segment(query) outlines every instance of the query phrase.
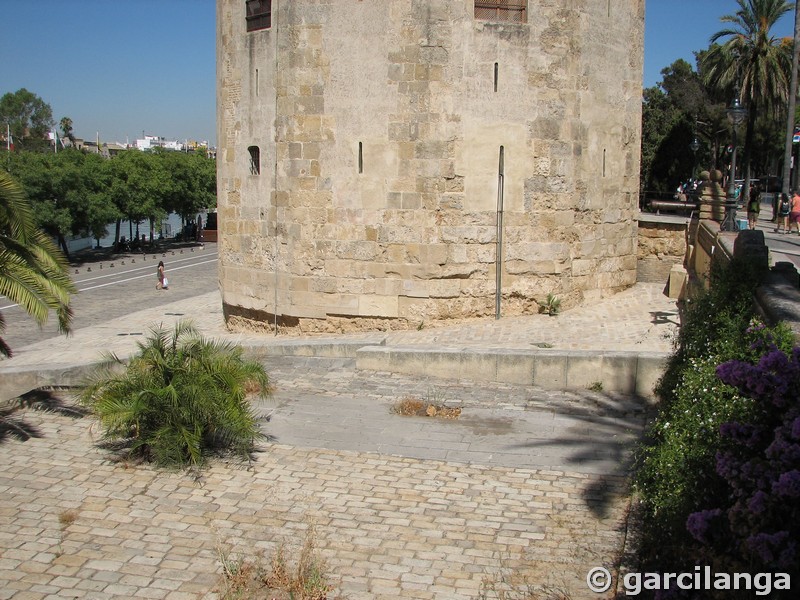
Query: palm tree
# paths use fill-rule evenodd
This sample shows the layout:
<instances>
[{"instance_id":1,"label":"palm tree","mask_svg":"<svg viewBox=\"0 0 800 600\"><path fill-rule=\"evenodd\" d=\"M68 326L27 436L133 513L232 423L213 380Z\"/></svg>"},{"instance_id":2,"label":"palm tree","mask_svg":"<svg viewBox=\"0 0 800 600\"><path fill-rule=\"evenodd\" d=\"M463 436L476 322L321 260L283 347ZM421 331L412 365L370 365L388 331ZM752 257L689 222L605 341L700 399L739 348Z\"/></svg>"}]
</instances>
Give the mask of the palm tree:
<instances>
[{"instance_id":1,"label":"palm tree","mask_svg":"<svg viewBox=\"0 0 800 600\"><path fill-rule=\"evenodd\" d=\"M32 210L21 187L8 173L0 171L0 294L5 296L12 302L20 305L40 326L46 323L51 310L56 312L61 333L69 333L72 320L72 311L70 307L70 296L77 291L68 274L68 266L63 256L52 241L36 226ZM0 337L0 354L10 358L12 350ZM0 332L5 330L4 320L0 313Z\"/></svg>"},{"instance_id":2,"label":"palm tree","mask_svg":"<svg viewBox=\"0 0 800 600\"><path fill-rule=\"evenodd\" d=\"M793 139L795 126L798 75L798 64L800 61L800 8L795 4L795 17L793 41L791 80L790 90L788 101L785 145L784 150L784 162L782 174L782 189L787 192L790 188L791 163Z\"/></svg>"},{"instance_id":3,"label":"palm tree","mask_svg":"<svg viewBox=\"0 0 800 600\"><path fill-rule=\"evenodd\" d=\"M710 39L712 46L704 56L700 68L704 82L711 87L716 87L728 97L734 92L748 108L748 116L744 148L745 179L749 181L750 150L752 146L754 129L757 117L762 114L777 117L785 108L789 90L792 54L792 40L774 38L770 32L778 20L794 8L794 3L783 0L736 0L739 8L735 14L725 15L719 20L731 26L712 35ZM746 180L744 191L749 192ZM724 39L724 43L716 44Z\"/></svg>"},{"instance_id":4,"label":"palm tree","mask_svg":"<svg viewBox=\"0 0 800 600\"><path fill-rule=\"evenodd\" d=\"M111 354L101 369L90 377L79 397L81 403L94 411L105 431L105 438L112 442L122 442L132 456L152 461L161 466L183 467L203 465L209 453L223 450L248 460L258 440L263 438L248 400L249 393L269 394L269 380L262 364L244 359L240 347L204 339L190 322L182 321L171 331L155 326L146 340L138 343L139 351L127 365Z\"/></svg>"},{"instance_id":5,"label":"palm tree","mask_svg":"<svg viewBox=\"0 0 800 600\"><path fill-rule=\"evenodd\" d=\"M64 138L67 138L74 146L75 138L73 132L73 123L71 118L67 117L63 117L60 121L60 127Z\"/></svg>"}]
</instances>

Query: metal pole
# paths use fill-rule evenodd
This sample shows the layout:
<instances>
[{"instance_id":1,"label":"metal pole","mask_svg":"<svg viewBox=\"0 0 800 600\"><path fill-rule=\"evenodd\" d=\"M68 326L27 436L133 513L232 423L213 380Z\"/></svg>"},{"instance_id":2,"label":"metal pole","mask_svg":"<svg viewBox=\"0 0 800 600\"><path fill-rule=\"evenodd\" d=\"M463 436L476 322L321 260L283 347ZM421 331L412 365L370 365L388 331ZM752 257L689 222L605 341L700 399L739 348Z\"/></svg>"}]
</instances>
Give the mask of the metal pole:
<instances>
[{"instance_id":1,"label":"metal pole","mask_svg":"<svg viewBox=\"0 0 800 600\"><path fill-rule=\"evenodd\" d=\"M501 311L502 281L502 246L503 224L503 200L504 178L504 147L501 145L499 156L498 185L497 210L497 233L496 237L497 241L496 256L496 288L495 315L496 319L500 319Z\"/></svg>"},{"instance_id":2,"label":"metal pole","mask_svg":"<svg viewBox=\"0 0 800 600\"><path fill-rule=\"evenodd\" d=\"M725 211L725 216L720 228L723 231L736 231L737 227L735 222L736 214L736 204L735 181L737 150L737 134L736 129L737 125L734 123L733 127L732 144L733 148L731 158L731 172L728 187Z\"/></svg>"}]
</instances>

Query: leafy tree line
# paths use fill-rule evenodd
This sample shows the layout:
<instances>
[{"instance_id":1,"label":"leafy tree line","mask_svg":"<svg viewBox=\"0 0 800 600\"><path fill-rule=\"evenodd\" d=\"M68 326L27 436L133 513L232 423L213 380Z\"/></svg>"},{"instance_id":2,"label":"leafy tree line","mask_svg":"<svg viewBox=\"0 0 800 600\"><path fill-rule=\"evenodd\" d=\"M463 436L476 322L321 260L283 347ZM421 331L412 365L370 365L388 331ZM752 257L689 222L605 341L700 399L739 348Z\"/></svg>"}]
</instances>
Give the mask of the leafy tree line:
<instances>
[{"instance_id":1,"label":"leafy tree line","mask_svg":"<svg viewBox=\"0 0 800 600\"><path fill-rule=\"evenodd\" d=\"M37 224L57 240L66 254L66 238L73 235L88 235L99 241L106 233L106 226L116 221L115 244L119 242L121 220L137 223L149 221L150 240L158 222L172 212L180 214L185 222L198 212L216 206L216 177L214 160L200 154L156 150L152 153L129 149L110 159L72 149L55 153L23 151L9 153L8 170L22 185L32 205Z\"/></svg>"},{"instance_id":2,"label":"leafy tree line","mask_svg":"<svg viewBox=\"0 0 800 600\"><path fill-rule=\"evenodd\" d=\"M782 168L794 45L792 38L776 38L771 32L777 22L795 8L795 3L782 0L736 0L737 12L720 17L723 28L711 37L709 48L696 52L696 70L684 60L679 60L662 70L663 79L659 84L644 90L643 107L641 182L643 191L672 192L677 185L703 169L716 168L726 172L729 168L732 126L725 111L735 96L749 111L738 141L741 171L736 176L747 179L767 174L779 175ZM690 145L695 136L700 144L696 154L690 151Z\"/></svg>"},{"instance_id":3,"label":"leafy tree line","mask_svg":"<svg viewBox=\"0 0 800 600\"><path fill-rule=\"evenodd\" d=\"M0 97L0 121L8 126L3 134L10 134L15 149L5 157L5 167L22 186L32 206L36 224L57 240L64 253L68 255L66 239L73 235L87 235L99 240L106 236L106 225L116 222L115 247L120 240L120 224L123 219L138 224L148 220L151 241L156 224L168 214L174 212L180 215L185 223L198 212L216 207L216 170L214 160L202 154L165 151L158 149L153 152L125 151L109 159L72 148L52 152L48 136L55 124L50 106L36 95L24 88ZM69 117L63 117L58 124L64 138L74 142L73 123Z\"/></svg>"}]
</instances>

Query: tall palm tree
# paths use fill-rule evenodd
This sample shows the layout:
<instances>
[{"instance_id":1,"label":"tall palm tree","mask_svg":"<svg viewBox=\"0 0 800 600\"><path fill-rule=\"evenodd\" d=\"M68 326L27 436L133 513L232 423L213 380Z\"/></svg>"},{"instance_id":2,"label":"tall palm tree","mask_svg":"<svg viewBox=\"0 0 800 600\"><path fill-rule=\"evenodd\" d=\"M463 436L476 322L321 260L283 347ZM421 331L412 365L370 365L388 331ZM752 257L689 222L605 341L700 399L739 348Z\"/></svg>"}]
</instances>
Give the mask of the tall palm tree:
<instances>
[{"instance_id":1,"label":"tall palm tree","mask_svg":"<svg viewBox=\"0 0 800 600\"><path fill-rule=\"evenodd\" d=\"M795 120L798 80L798 65L800 62L800 8L795 4L795 17L793 41L792 64L790 91L788 98L786 133L784 152L784 163L782 173L782 189L787 192L790 187L791 164L793 140L795 125Z\"/></svg>"},{"instance_id":2,"label":"tall palm tree","mask_svg":"<svg viewBox=\"0 0 800 600\"><path fill-rule=\"evenodd\" d=\"M71 118L67 117L63 117L60 121L60 127L64 138L68 139L70 142L74 144L75 140L73 133L73 122Z\"/></svg>"},{"instance_id":3,"label":"tall palm tree","mask_svg":"<svg viewBox=\"0 0 800 600\"><path fill-rule=\"evenodd\" d=\"M61 333L69 333L73 314L70 305L70 296L77 291L68 274L68 266L63 256L52 241L36 226L32 210L21 187L8 173L0 171L0 295L6 296L10 301L18 304L42 326L47 321L51 310L55 311ZM0 354L10 357L12 352L8 345L0 337ZM5 330L5 323L0 313L0 333Z\"/></svg>"},{"instance_id":4,"label":"tall palm tree","mask_svg":"<svg viewBox=\"0 0 800 600\"><path fill-rule=\"evenodd\" d=\"M712 46L704 56L700 68L705 84L725 92L726 98L735 92L748 108L748 117L744 148L745 179L749 180L750 151L757 117L762 114L777 116L785 109L790 83L792 52L792 38L780 39L770 34L778 20L794 8L794 3L783 0L736 0L739 8L735 13L720 18L728 27L712 35L710 39ZM746 181L745 194L750 191Z\"/></svg>"}]
</instances>

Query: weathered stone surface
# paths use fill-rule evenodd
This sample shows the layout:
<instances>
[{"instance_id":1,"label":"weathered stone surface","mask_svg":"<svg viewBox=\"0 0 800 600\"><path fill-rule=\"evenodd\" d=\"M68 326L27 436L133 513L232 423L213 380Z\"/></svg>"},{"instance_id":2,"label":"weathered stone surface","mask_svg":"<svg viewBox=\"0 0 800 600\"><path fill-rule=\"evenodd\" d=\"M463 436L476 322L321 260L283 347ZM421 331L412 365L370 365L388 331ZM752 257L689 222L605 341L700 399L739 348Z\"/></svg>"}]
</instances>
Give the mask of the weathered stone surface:
<instances>
[{"instance_id":1,"label":"weathered stone surface","mask_svg":"<svg viewBox=\"0 0 800 600\"><path fill-rule=\"evenodd\" d=\"M309 320L329 320L311 328L325 330L349 317L362 326L493 314L496 288L500 159L502 148L503 258L501 280L504 315L536 310L535 298L555 292L566 307L583 299L608 295L635 282L637 245L634 215L637 208L644 0L624 0L611 7L589 0L578 0L567 7L544 0L530 0L525 24L476 20L472 0L453 0L272 3L272 27L247 33L244 4L238 0L218 0L218 185L221 291L229 314L279 315L281 321L309 327ZM259 170L251 165L252 147L259 147Z\"/></svg>"}]
</instances>

